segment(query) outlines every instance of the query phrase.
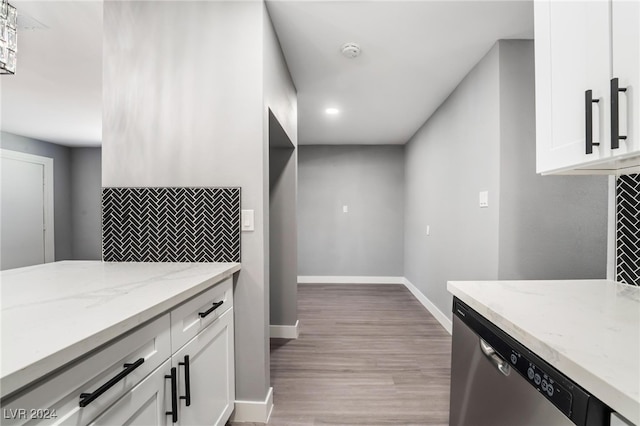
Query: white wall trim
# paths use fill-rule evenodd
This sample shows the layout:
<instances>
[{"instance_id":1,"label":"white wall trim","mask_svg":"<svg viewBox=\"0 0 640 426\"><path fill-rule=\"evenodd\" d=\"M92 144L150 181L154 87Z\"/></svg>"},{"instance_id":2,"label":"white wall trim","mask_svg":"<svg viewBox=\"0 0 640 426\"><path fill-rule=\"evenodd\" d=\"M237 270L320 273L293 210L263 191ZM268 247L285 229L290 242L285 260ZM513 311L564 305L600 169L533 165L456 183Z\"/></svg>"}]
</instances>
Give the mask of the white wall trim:
<instances>
[{"instance_id":1,"label":"white wall trim","mask_svg":"<svg viewBox=\"0 0 640 426\"><path fill-rule=\"evenodd\" d=\"M435 318L445 329L450 334L452 334L452 321L416 287L407 279L403 277L404 284L406 287L416 298Z\"/></svg>"},{"instance_id":2,"label":"white wall trim","mask_svg":"<svg viewBox=\"0 0 640 426\"><path fill-rule=\"evenodd\" d=\"M45 263L55 261L54 226L54 162L53 158L46 157L15 151L4 149L0 149L0 157L20 161L43 165L44 181L44 249Z\"/></svg>"},{"instance_id":3,"label":"white wall trim","mask_svg":"<svg viewBox=\"0 0 640 426\"><path fill-rule=\"evenodd\" d=\"M270 325L270 337L273 338L296 339L299 337L299 321L298 319L294 325Z\"/></svg>"},{"instance_id":4,"label":"white wall trim","mask_svg":"<svg viewBox=\"0 0 640 426\"><path fill-rule=\"evenodd\" d=\"M273 409L273 389L271 386L264 401L253 401L235 400L235 408L230 420L234 422L242 423L243 422L266 423L268 422Z\"/></svg>"},{"instance_id":5,"label":"white wall trim","mask_svg":"<svg viewBox=\"0 0 640 426\"><path fill-rule=\"evenodd\" d=\"M616 184L617 176L610 176L608 180L608 208L607 231L607 269L606 278L609 280L616 280L616 202Z\"/></svg>"},{"instance_id":6,"label":"white wall trim","mask_svg":"<svg viewBox=\"0 0 640 426\"><path fill-rule=\"evenodd\" d=\"M397 276L298 276L298 284L403 284L404 277Z\"/></svg>"}]
</instances>

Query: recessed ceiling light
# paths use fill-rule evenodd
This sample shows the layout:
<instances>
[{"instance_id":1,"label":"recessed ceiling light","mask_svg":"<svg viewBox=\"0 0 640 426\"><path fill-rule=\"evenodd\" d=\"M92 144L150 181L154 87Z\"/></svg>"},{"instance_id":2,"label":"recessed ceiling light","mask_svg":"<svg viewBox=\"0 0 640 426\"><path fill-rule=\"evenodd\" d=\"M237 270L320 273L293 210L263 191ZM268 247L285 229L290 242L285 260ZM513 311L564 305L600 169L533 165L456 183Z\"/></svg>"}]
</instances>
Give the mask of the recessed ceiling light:
<instances>
[{"instance_id":1,"label":"recessed ceiling light","mask_svg":"<svg viewBox=\"0 0 640 426\"><path fill-rule=\"evenodd\" d=\"M337 115L339 112L340 111L336 108L327 108L325 111L326 114L331 115Z\"/></svg>"}]
</instances>

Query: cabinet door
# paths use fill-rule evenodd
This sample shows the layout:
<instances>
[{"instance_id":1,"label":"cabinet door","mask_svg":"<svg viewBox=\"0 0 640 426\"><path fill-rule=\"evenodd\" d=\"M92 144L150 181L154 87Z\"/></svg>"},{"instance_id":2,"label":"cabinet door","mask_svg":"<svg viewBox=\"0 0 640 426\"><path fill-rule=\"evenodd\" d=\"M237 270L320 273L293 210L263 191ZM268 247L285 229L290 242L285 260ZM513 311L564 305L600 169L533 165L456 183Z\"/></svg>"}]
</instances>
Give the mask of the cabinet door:
<instances>
[{"instance_id":1,"label":"cabinet door","mask_svg":"<svg viewBox=\"0 0 640 426\"><path fill-rule=\"evenodd\" d=\"M535 10L536 66L536 100L538 172L547 172L603 159L610 155L608 140L610 53L609 3L604 1L557 1L539 0L534 3ZM593 119L593 139L600 146L594 146L592 154L585 154L585 90L592 90L593 98L600 101L592 105Z\"/></svg>"},{"instance_id":2,"label":"cabinet door","mask_svg":"<svg viewBox=\"0 0 640 426\"><path fill-rule=\"evenodd\" d=\"M172 361L168 360L126 394L113 405L99 416L91 425L96 426L103 425L107 426L118 425L162 426L171 425L171 418L165 413L171 410L171 395L170 380L164 377L170 373Z\"/></svg>"},{"instance_id":3,"label":"cabinet door","mask_svg":"<svg viewBox=\"0 0 640 426\"><path fill-rule=\"evenodd\" d=\"M233 411L235 398L233 309L229 309L213 323L202 331L172 357L173 366L178 369L178 392L181 397L179 404L179 422L181 426L214 425L224 425ZM186 400L182 398L187 394L185 379L185 366L178 363L184 363L184 356L189 356L190 405L186 407Z\"/></svg>"},{"instance_id":4,"label":"cabinet door","mask_svg":"<svg viewBox=\"0 0 640 426\"><path fill-rule=\"evenodd\" d=\"M612 150L615 156L621 156L640 151L640 2L636 0L612 0L612 77L619 79L619 86L628 90L619 94L619 134L627 136L627 140L620 140L618 149Z\"/></svg>"}]
</instances>

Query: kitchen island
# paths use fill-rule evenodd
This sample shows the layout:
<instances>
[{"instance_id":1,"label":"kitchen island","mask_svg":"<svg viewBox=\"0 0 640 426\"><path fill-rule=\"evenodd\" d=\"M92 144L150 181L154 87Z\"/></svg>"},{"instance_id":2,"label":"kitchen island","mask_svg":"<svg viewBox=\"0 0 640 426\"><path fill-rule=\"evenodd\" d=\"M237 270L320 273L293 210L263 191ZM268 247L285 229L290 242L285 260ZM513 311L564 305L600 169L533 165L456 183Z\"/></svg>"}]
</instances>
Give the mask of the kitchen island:
<instances>
[{"instance_id":1,"label":"kitchen island","mask_svg":"<svg viewBox=\"0 0 640 426\"><path fill-rule=\"evenodd\" d=\"M65 261L3 271L1 277L2 337L1 385L3 402L30 390L48 376L60 374L93 353L104 352L110 345L153 325L150 340L152 348L141 356L150 368L154 365L150 360L159 352L168 360L180 347L171 347L171 343L186 346L187 339L200 332L218 315L226 317L231 335L225 344L233 346L233 307L231 275L240 270L240 263L107 263L96 261ZM130 347L123 345L121 352L130 357L136 347L138 338L133 338ZM223 307L213 314L198 315L199 311L208 311L212 300ZM181 329L183 317L189 318L190 324ZM78 395L74 395L74 405L78 405ZM211 289L220 287L221 291L211 293ZM27 408L48 409L41 405ZM209 297L201 303L198 299L205 296ZM116 369L123 369L121 362Z\"/></svg>"},{"instance_id":2,"label":"kitchen island","mask_svg":"<svg viewBox=\"0 0 640 426\"><path fill-rule=\"evenodd\" d=\"M554 281L450 281L447 287L451 293L500 329L619 413L636 424L640 424L640 288L605 280L564 280Z\"/></svg>"}]
</instances>

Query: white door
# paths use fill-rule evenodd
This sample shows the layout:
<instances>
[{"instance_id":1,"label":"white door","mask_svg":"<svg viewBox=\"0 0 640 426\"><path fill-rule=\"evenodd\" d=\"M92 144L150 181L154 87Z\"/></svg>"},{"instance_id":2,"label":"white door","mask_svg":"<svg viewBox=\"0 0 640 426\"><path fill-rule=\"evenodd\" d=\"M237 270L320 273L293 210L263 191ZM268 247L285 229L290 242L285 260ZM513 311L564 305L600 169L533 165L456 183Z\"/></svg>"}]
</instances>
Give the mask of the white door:
<instances>
[{"instance_id":1,"label":"white door","mask_svg":"<svg viewBox=\"0 0 640 426\"><path fill-rule=\"evenodd\" d=\"M0 198L1 215L0 232L0 269L4 270L19 267L39 264L54 260L53 251L53 200L52 193L53 159L10 151L2 150L0 154L1 183Z\"/></svg>"},{"instance_id":2,"label":"white door","mask_svg":"<svg viewBox=\"0 0 640 426\"><path fill-rule=\"evenodd\" d=\"M634 152L640 151L640 2L636 0L612 0L612 7L612 78L618 78L620 88L627 88L627 91L619 94L619 134L626 136L627 140L620 140L618 149L613 150L614 155L623 155Z\"/></svg>"},{"instance_id":3,"label":"white door","mask_svg":"<svg viewBox=\"0 0 640 426\"><path fill-rule=\"evenodd\" d=\"M179 415L178 421L180 426L225 425L233 410L235 397L233 307L224 313L213 323L201 332L176 353L172 357L173 366L178 369L178 394L182 397L186 396L187 391L186 387L184 357L189 356L190 405L186 407L186 400L181 398L179 404Z\"/></svg>"},{"instance_id":4,"label":"white door","mask_svg":"<svg viewBox=\"0 0 640 426\"><path fill-rule=\"evenodd\" d=\"M606 158L610 152L608 144L610 50L609 1L535 1L536 37L536 117L545 128L537 127L538 151L542 150L542 155L538 154L538 172L549 171ZM601 145L593 147L593 153L587 155L585 144L586 125L585 120L586 108L591 108L593 117L593 141ZM585 90L591 90L593 99L600 102L585 106Z\"/></svg>"}]
</instances>

